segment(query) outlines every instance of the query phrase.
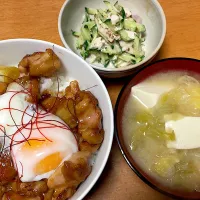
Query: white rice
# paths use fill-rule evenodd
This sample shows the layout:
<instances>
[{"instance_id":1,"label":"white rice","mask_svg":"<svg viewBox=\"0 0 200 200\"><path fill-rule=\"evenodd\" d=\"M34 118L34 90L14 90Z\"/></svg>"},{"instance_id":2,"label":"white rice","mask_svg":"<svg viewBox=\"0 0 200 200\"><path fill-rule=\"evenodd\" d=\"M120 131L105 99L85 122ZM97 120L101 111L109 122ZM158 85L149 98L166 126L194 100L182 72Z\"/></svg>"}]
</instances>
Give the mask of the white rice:
<instances>
[{"instance_id":1,"label":"white rice","mask_svg":"<svg viewBox=\"0 0 200 200\"><path fill-rule=\"evenodd\" d=\"M43 93L45 91L58 92L58 82L59 84L59 92L64 92L67 86L69 86L70 82L74 80L74 79L62 76L59 76L57 82L57 77L43 78L42 76L40 83L40 92Z\"/></svg>"}]
</instances>

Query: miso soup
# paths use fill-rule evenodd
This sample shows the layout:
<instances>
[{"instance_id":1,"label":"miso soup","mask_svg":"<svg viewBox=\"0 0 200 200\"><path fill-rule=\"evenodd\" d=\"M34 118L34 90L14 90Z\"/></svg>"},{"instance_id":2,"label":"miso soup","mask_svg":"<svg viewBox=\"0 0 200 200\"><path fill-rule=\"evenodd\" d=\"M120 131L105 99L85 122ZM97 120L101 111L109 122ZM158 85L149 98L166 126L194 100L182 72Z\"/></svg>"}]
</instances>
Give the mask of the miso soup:
<instances>
[{"instance_id":1,"label":"miso soup","mask_svg":"<svg viewBox=\"0 0 200 200\"><path fill-rule=\"evenodd\" d=\"M181 189L185 191L200 191L200 77L195 74L190 75L186 72L182 73L175 72L171 73L159 74L153 76L141 83L132 87L132 91L126 104L124 109L122 127L126 144L129 148L129 151L139 167L157 181L170 188Z\"/></svg>"}]
</instances>

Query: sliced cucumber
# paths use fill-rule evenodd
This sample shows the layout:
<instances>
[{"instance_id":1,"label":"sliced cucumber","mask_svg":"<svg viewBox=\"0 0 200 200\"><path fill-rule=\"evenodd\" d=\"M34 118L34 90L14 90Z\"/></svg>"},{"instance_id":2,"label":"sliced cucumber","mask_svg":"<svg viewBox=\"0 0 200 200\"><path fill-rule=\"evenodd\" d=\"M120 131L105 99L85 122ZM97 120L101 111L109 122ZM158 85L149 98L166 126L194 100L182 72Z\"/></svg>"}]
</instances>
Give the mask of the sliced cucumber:
<instances>
[{"instance_id":1,"label":"sliced cucumber","mask_svg":"<svg viewBox=\"0 0 200 200\"><path fill-rule=\"evenodd\" d=\"M122 53L120 46L116 41L114 44L110 45L105 45L101 50L101 52L105 53L109 55L117 55Z\"/></svg>"},{"instance_id":2,"label":"sliced cucumber","mask_svg":"<svg viewBox=\"0 0 200 200\"><path fill-rule=\"evenodd\" d=\"M102 49L101 48L101 52L104 53L111 55L115 54L115 52L112 48L111 46L107 45Z\"/></svg>"},{"instance_id":3,"label":"sliced cucumber","mask_svg":"<svg viewBox=\"0 0 200 200\"><path fill-rule=\"evenodd\" d=\"M115 14L119 13L119 12L114 5L113 5L108 1L104 1L105 5L108 7L109 11L113 14Z\"/></svg>"},{"instance_id":4,"label":"sliced cucumber","mask_svg":"<svg viewBox=\"0 0 200 200\"><path fill-rule=\"evenodd\" d=\"M117 25L116 25L114 30L116 31L114 32L119 32L120 31L124 28L122 19Z\"/></svg>"},{"instance_id":5,"label":"sliced cucumber","mask_svg":"<svg viewBox=\"0 0 200 200\"><path fill-rule=\"evenodd\" d=\"M90 15L96 15L97 13L97 9L89 8L85 7L85 11Z\"/></svg>"},{"instance_id":6,"label":"sliced cucumber","mask_svg":"<svg viewBox=\"0 0 200 200\"><path fill-rule=\"evenodd\" d=\"M94 21L88 21L90 22L85 22L83 25L83 27L88 28L90 30L96 25Z\"/></svg>"},{"instance_id":7,"label":"sliced cucumber","mask_svg":"<svg viewBox=\"0 0 200 200\"><path fill-rule=\"evenodd\" d=\"M88 13L86 12L85 11L84 21L83 19L83 24L86 22L90 21L90 17Z\"/></svg>"},{"instance_id":8,"label":"sliced cucumber","mask_svg":"<svg viewBox=\"0 0 200 200\"><path fill-rule=\"evenodd\" d=\"M111 20L112 19L106 19L104 23L113 31L115 30L115 28L112 23Z\"/></svg>"},{"instance_id":9,"label":"sliced cucumber","mask_svg":"<svg viewBox=\"0 0 200 200\"><path fill-rule=\"evenodd\" d=\"M104 65L105 68L107 68L110 63L110 59L109 61L108 59Z\"/></svg>"},{"instance_id":10,"label":"sliced cucumber","mask_svg":"<svg viewBox=\"0 0 200 200\"><path fill-rule=\"evenodd\" d=\"M145 32L146 30L145 26L143 24L137 23L136 24L136 25L138 32Z\"/></svg>"},{"instance_id":11,"label":"sliced cucumber","mask_svg":"<svg viewBox=\"0 0 200 200\"><path fill-rule=\"evenodd\" d=\"M116 9L117 9L120 13L123 7L120 5L119 4L118 0L114 5Z\"/></svg>"},{"instance_id":12,"label":"sliced cucumber","mask_svg":"<svg viewBox=\"0 0 200 200\"><path fill-rule=\"evenodd\" d=\"M137 27L137 23L133 20L135 19L129 18L127 19L125 19L124 22L124 27L126 30L135 31Z\"/></svg>"},{"instance_id":13,"label":"sliced cucumber","mask_svg":"<svg viewBox=\"0 0 200 200\"><path fill-rule=\"evenodd\" d=\"M135 33L130 31L125 30L121 30L120 32L119 30L119 33L121 37L121 39L127 42L131 41L135 39Z\"/></svg>"},{"instance_id":14,"label":"sliced cucumber","mask_svg":"<svg viewBox=\"0 0 200 200\"><path fill-rule=\"evenodd\" d=\"M107 18L105 18L102 14L98 12L97 16L96 14L95 17L103 22L105 22Z\"/></svg>"},{"instance_id":15,"label":"sliced cucumber","mask_svg":"<svg viewBox=\"0 0 200 200\"><path fill-rule=\"evenodd\" d=\"M85 41L86 40L84 40L82 35L79 35L81 36L77 39L76 43L76 47L79 49L81 49Z\"/></svg>"},{"instance_id":16,"label":"sliced cucumber","mask_svg":"<svg viewBox=\"0 0 200 200\"><path fill-rule=\"evenodd\" d=\"M104 10L100 9L98 9L98 13L101 14L101 15L105 20L108 19L108 15Z\"/></svg>"},{"instance_id":17,"label":"sliced cucumber","mask_svg":"<svg viewBox=\"0 0 200 200\"><path fill-rule=\"evenodd\" d=\"M90 46L89 42L86 40L83 45L83 47L85 50L89 50L89 46Z\"/></svg>"},{"instance_id":18,"label":"sliced cucumber","mask_svg":"<svg viewBox=\"0 0 200 200\"><path fill-rule=\"evenodd\" d=\"M114 62L116 62L118 58L118 56L116 55L114 55L111 60Z\"/></svg>"},{"instance_id":19,"label":"sliced cucumber","mask_svg":"<svg viewBox=\"0 0 200 200\"><path fill-rule=\"evenodd\" d=\"M89 49L92 49L101 50L105 43L105 40L101 37L96 37L98 38L94 38L91 43Z\"/></svg>"},{"instance_id":20,"label":"sliced cucumber","mask_svg":"<svg viewBox=\"0 0 200 200\"><path fill-rule=\"evenodd\" d=\"M91 35L89 29L84 26L82 26L81 31L81 35L82 35L84 40L91 41Z\"/></svg>"},{"instance_id":21,"label":"sliced cucumber","mask_svg":"<svg viewBox=\"0 0 200 200\"><path fill-rule=\"evenodd\" d=\"M82 34L81 33L71 30L73 36L78 37Z\"/></svg>"},{"instance_id":22,"label":"sliced cucumber","mask_svg":"<svg viewBox=\"0 0 200 200\"><path fill-rule=\"evenodd\" d=\"M85 59L89 57L89 52L86 50L85 49L83 46L80 52L81 56Z\"/></svg>"},{"instance_id":23,"label":"sliced cucumber","mask_svg":"<svg viewBox=\"0 0 200 200\"><path fill-rule=\"evenodd\" d=\"M98 30L96 24L92 29L91 31L93 39L96 38L97 38L98 34Z\"/></svg>"},{"instance_id":24,"label":"sliced cucumber","mask_svg":"<svg viewBox=\"0 0 200 200\"><path fill-rule=\"evenodd\" d=\"M115 67L118 68L125 67L131 64L127 62L120 59L119 58L115 64Z\"/></svg>"},{"instance_id":25,"label":"sliced cucumber","mask_svg":"<svg viewBox=\"0 0 200 200\"><path fill-rule=\"evenodd\" d=\"M119 58L120 59L126 62L129 62L136 61L136 58L132 55L128 53L124 53L120 55Z\"/></svg>"},{"instance_id":26,"label":"sliced cucumber","mask_svg":"<svg viewBox=\"0 0 200 200\"><path fill-rule=\"evenodd\" d=\"M142 32L138 34L138 38L139 38L141 43L145 41L146 37L145 39L145 34L146 33Z\"/></svg>"},{"instance_id":27,"label":"sliced cucumber","mask_svg":"<svg viewBox=\"0 0 200 200\"><path fill-rule=\"evenodd\" d=\"M99 62L97 63L101 62L101 53L98 52L100 51L94 50L90 50L89 53L90 51L90 55L95 55L96 59L95 57L95 62Z\"/></svg>"},{"instance_id":28,"label":"sliced cucumber","mask_svg":"<svg viewBox=\"0 0 200 200\"><path fill-rule=\"evenodd\" d=\"M118 42L115 42L114 45L114 49L116 52L116 54L121 54L122 52L122 50Z\"/></svg>"},{"instance_id":29,"label":"sliced cucumber","mask_svg":"<svg viewBox=\"0 0 200 200\"><path fill-rule=\"evenodd\" d=\"M143 59L143 57L137 57L137 58L132 55L128 53L123 53L123 54L119 56L119 59L123 60L123 61L135 64L141 62Z\"/></svg>"},{"instance_id":30,"label":"sliced cucumber","mask_svg":"<svg viewBox=\"0 0 200 200\"><path fill-rule=\"evenodd\" d=\"M124 8L122 8L120 13L122 17L122 20L123 22L126 16L126 14Z\"/></svg>"},{"instance_id":31,"label":"sliced cucumber","mask_svg":"<svg viewBox=\"0 0 200 200\"><path fill-rule=\"evenodd\" d=\"M141 37L140 40L142 42L143 42L147 39L145 37Z\"/></svg>"},{"instance_id":32,"label":"sliced cucumber","mask_svg":"<svg viewBox=\"0 0 200 200\"><path fill-rule=\"evenodd\" d=\"M140 41L138 37L135 37L134 42L134 54L136 58L144 56L144 52L141 47Z\"/></svg>"},{"instance_id":33,"label":"sliced cucumber","mask_svg":"<svg viewBox=\"0 0 200 200\"><path fill-rule=\"evenodd\" d=\"M126 52L132 54L134 53L133 46L133 42L129 42L121 41L119 42L123 52Z\"/></svg>"},{"instance_id":34,"label":"sliced cucumber","mask_svg":"<svg viewBox=\"0 0 200 200\"><path fill-rule=\"evenodd\" d=\"M141 62L144 58L144 56L140 56L142 57L137 57L135 61L137 63Z\"/></svg>"},{"instance_id":35,"label":"sliced cucumber","mask_svg":"<svg viewBox=\"0 0 200 200\"><path fill-rule=\"evenodd\" d=\"M121 22L116 23L118 24L113 25L111 21L111 19L107 19L104 23L114 32L117 32L123 29L123 23Z\"/></svg>"},{"instance_id":36,"label":"sliced cucumber","mask_svg":"<svg viewBox=\"0 0 200 200\"><path fill-rule=\"evenodd\" d=\"M105 66L108 62L109 61L110 61L108 54L102 53L101 54L101 64L103 64Z\"/></svg>"},{"instance_id":37,"label":"sliced cucumber","mask_svg":"<svg viewBox=\"0 0 200 200\"><path fill-rule=\"evenodd\" d=\"M94 54L90 54L89 58L88 56L88 60L90 63L94 63L96 60L97 56Z\"/></svg>"},{"instance_id":38,"label":"sliced cucumber","mask_svg":"<svg viewBox=\"0 0 200 200\"><path fill-rule=\"evenodd\" d=\"M134 44L134 48L135 50L139 50L140 45L140 41L138 37L135 37Z\"/></svg>"}]
</instances>

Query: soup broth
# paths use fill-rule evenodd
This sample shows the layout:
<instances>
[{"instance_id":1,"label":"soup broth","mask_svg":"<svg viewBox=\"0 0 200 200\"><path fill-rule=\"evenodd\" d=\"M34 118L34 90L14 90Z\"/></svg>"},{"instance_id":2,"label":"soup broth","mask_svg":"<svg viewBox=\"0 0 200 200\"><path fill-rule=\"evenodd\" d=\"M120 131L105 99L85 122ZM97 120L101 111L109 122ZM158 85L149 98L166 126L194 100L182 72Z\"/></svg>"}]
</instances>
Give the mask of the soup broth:
<instances>
[{"instance_id":1,"label":"soup broth","mask_svg":"<svg viewBox=\"0 0 200 200\"><path fill-rule=\"evenodd\" d=\"M130 153L140 168L157 181L170 188L182 189L185 191L196 191L200 192L200 141L200 122L197 127L190 127L189 122L186 126L192 129L185 136L179 134L180 138L175 130L167 130L167 124L170 120L175 123L184 119L200 120L200 80L199 76L195 74L189 75L186 73L171 72L169 73L154 75L140 84L151 85L169 87L169 91L163 93L159 97L156 103L153 107L147 107L138 100L139 99L131 94L124 108L122 126L125 142L128 147ZM199 128L199 138L191 138L193 131L198 130ZM182 134L186 134L183 126L182 128ZM147 95L143 100L148 101Z\"/></svg>"}]
</instances>

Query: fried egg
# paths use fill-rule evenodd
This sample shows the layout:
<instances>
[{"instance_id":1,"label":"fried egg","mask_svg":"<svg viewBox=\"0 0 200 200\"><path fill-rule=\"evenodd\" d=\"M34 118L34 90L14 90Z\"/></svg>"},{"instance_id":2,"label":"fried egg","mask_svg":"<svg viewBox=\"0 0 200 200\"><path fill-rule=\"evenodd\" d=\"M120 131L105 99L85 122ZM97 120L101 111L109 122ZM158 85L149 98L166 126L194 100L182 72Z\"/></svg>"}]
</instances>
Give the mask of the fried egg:
<instances>
[{"instance_id":1,"label":"fried egg","mask_svg":"<svg viewBox=\"0 0 200 200\"><path fill-rule=\"evenodd\" d=\"M6 143L11 147L11 153L14 165L22 182L28 182L37 181L45 178L49 178L53 173L57 167L61 165L64 161L70 159L73 153L78 152L78 147L77 142L73 134L69 129L67 125L59 118L51 113L47 113L41 109L39 109L36 114L35 111L28 102L25 101L25 94L19 93L13 98L11 103L11 107L17 109L17 110L12 110L12 118L8 110L3 111L4 117L0 123L6 127L6 134L9 135L12 140L7 139ZM0 108L5 108L9 106L9 99L12 95L12 92L8 92L14 90L20 91L21 89L15 83L12 87L8 87L8 91L3 95L0 96ZM26 111L26 114L24 114L18 110L21 110ZM5 102L2 104L1 106L1 102ZM22 125L25 124L26 126Z\"/></svg>"}]
</instances>

